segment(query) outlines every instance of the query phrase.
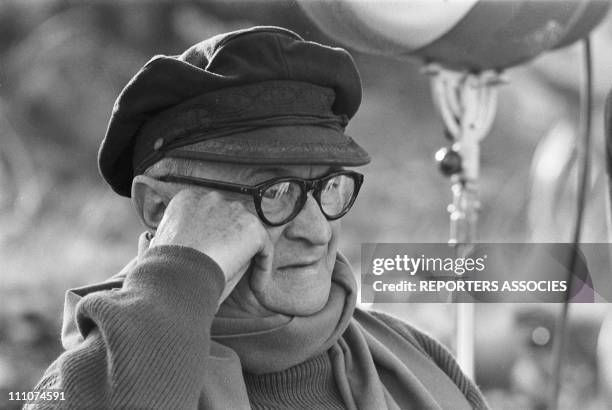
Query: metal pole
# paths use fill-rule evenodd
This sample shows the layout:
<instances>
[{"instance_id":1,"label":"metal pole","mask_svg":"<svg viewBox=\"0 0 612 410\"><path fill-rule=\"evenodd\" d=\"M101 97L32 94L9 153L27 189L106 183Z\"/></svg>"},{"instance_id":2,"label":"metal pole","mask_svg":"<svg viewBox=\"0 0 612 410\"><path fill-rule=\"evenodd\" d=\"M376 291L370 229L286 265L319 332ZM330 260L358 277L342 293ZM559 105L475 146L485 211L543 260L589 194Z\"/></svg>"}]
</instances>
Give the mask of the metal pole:
<instances>
[{"instance_id":1,"label":"metal pole","mask_svg":"<svg viewBox=\"0 0 612 410\"><path fill-rule=\"evenodd\" d=\"M478 193L478 185L480 158L480 142L487 134L493 121L496 109L497 96L495 86L502 82L498 72L488 71L475 74L448 70L436 65L431 65L426 68L426 72L431 75L432 91L436 105L440 112L447 130L454 142L450 150L444 150L444 154L435 157L442 162L448 154L452 154L458 158L460 166L448 167L442 170L451 177L452 202L448 207L450 222L449 244L455 248L456 257L465 257L472 249L477 240L477 227L480 204ZM471 303L457 303L456 308L456 322L455 337L457 361L468 377L474 378L474 360L475 306Z\"/></svg>"}]
</instances>

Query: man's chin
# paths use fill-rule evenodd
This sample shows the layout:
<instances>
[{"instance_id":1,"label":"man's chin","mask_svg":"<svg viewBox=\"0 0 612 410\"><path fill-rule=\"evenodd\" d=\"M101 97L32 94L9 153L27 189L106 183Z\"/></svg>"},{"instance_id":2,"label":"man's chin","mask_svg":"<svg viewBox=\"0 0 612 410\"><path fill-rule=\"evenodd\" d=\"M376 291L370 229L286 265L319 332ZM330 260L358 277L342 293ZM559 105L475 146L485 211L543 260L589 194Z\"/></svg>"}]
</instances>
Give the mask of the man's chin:
<instances>
[{"instance_id":1,"label":"man's chin","mask_svg":"<svg viewBox=\"0 0 612 410\"><path fill-rule=\"evenodd\" d=\"M293 316L309 316L322 310L328 301L331 289L331 271L322 270L319 266L315 267L284 269L276 269L266 275L250 277L249 286L258 303L267 310L281 314Z\"/></svg>"},{"instance_id":2,"label":"man's chin","mask_svg":"<svg viewBox=\"0 0 612 410\"><path fill-rule=\"evenodd\" d=\"M325 302L317 305L299 306L300 307L292 306L268 307L269 310L276 311L277 313L289 316L310 316L316 314L324 308Z\"/></svg>"},{"instance_id":3,"label":"man's chin","mask_svg":"<svg viewBox=\"0 0 612 410\"><path fill-rule=\"evenodd\" d=\"M284 294L277 298L271 297L271 295L261 295L258 299L261 305L267 309L276 313L291 316L309 316L315 314L324 308L329 298L329 289L322 294L314 295L295 294L293 297L287 297L288 295Z\"/></svg>"}]
</instances>

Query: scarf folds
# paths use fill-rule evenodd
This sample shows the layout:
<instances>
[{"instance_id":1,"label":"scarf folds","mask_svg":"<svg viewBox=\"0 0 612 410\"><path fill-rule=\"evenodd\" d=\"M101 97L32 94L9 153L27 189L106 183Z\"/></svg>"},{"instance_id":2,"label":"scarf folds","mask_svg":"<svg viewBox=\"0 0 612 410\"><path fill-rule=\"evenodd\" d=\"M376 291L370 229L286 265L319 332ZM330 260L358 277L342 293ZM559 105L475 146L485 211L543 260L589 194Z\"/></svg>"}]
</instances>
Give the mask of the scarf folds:
<instances>
[{"instance_id":1,"label":"scarf folds","mask_svg":"<svg viewBox=\"0 0 612 410\"><path fill-rule=\"evenodd\" d=\"M456 385L423 351L415 340L409 340L406 335L400 334L375 317L355 309L357 288L350 266L344 257L338 254L332 277L332 285L328 301L321 311L305 317L279 315L265 318L230 318L218 316L213 320L211 357L207 382L202 391L200 407L216 409L235 408L250 408L243 372L262 374L283 371L328 350L335 380L345 405L350 409L471 409L470 404Z\"/></svg>"}]
</instances>

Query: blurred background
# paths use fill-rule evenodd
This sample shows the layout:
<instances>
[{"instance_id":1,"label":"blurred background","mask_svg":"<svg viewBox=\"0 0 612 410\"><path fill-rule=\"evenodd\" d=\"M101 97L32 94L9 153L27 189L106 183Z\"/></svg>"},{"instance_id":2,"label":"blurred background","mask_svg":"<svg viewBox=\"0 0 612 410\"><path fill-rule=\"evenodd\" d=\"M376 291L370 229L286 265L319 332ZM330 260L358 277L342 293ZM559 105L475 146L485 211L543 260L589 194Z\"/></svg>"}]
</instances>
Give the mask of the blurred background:
<instances>
[{"instance_id":1,"label":"blurred background","mask_svg":"<svg viewBox=\"0 0 612 410\"><path fill-rule=\"evenodd\" d=\"M194 43L218 33L256 25L282 25L313 41L340 45L317 29L294 1L152 0L64 0L0 1L0 409L19 408L18 403L8 401L8 391L30 391L49 364L62 352L59 340L64 293L67 289L106 279L115 273L135 255L137 235L142 231L129 201L114 194L103 182L97 171L96 156L115 98L130 77L154 54L178 54ZM575 147L581 50L577 45L548 53L525 65L508 70L509 83L501 87L498 113L492 131L482 145L482 162L480 239L484 242L570 242L575 210ZM364 101L348 132L373 155L373 162L362 169L367 178L356 205L344 220L342 249L359 273L361 242L446 242L448 234L449 181L439 173L432 155L445 144L443 125L433 106L428 80L419 61L376 57L353 51L364 85ZM550 354L558 305L517 305L483 304L476 307L476 378L494 409L542 409L550 367ZM571 305L568 346L560 409L612 409L612 313L606 305ZM603 137L603 102L612 84L612 21L609 15L593 34L595 80L594 147L583 240L587 242L607 242ZM452 348L454 314L451 305L395 304L371 306L393 313L434 334Z\"/></svg>"}]
</instances>

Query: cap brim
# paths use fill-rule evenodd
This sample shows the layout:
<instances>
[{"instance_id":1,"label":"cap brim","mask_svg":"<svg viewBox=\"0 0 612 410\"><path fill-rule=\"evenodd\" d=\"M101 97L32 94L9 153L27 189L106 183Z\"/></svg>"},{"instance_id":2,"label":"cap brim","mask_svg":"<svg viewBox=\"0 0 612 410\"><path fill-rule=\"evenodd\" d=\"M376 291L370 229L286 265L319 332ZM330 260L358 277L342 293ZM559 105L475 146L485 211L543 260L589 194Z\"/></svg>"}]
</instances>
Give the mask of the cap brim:
<instances>
[{"instance_id":1,"label":"cap brim","mask_svg":"<svg viewBox=\"0 0 612 410\"><path fill-rule=\"evenodd\" d=\"M169 157L236 163L261 164L284 164L356 166L368 164L371 159L368 153L350 137L336 129L318 126L301 125L297 126L283 126L259 128L220 137L205 140L168 151L164 156Z\"/></svg>"}]
</instances>

